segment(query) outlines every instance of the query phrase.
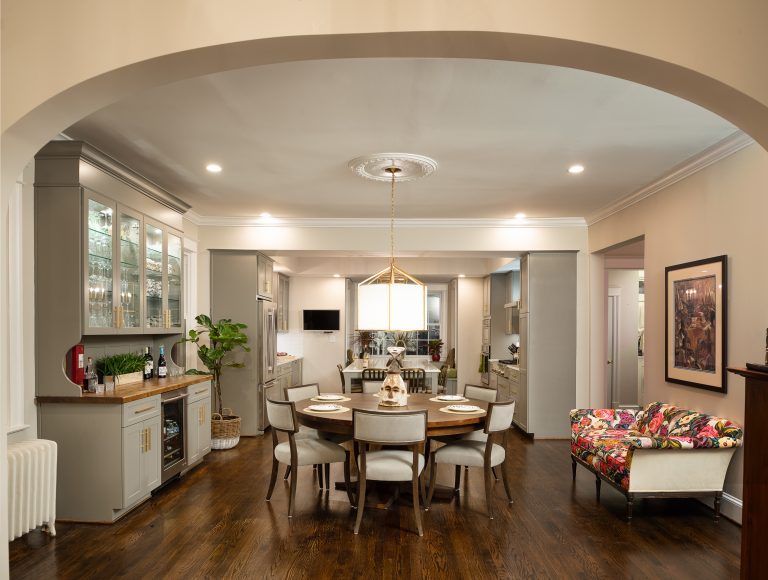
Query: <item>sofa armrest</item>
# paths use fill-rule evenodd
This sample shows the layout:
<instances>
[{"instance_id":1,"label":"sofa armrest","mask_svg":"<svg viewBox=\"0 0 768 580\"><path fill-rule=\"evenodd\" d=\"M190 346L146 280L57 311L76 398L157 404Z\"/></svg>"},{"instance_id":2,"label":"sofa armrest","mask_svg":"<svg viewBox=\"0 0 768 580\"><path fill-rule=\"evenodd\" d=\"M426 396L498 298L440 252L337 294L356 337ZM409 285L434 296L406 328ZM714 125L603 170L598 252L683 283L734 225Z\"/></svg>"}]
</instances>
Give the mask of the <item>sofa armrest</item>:
<instances>
[{"instance_id":1,"label":"sofa armrest","mask_svg":"<svg viewBox=\"0 0 768 580\"><path fill-rule=\"evenodd\" d=\"M584 429L625 429L630 430L634 428L641 411L628 409L572 409L570 413L571 430L574 432Z\"/></svg>"}]
</instances>

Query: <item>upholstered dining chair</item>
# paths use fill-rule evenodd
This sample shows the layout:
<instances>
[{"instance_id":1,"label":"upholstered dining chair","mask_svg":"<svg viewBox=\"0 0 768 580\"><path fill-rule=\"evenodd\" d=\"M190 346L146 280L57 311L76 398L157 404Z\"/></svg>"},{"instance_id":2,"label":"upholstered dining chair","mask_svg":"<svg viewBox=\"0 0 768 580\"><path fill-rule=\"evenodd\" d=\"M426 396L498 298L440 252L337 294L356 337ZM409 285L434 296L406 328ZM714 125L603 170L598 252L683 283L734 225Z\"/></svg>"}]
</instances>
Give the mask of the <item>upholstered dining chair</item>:
<instances>
[{"instance_id":1,"label":"upholstered dining chair","mask_svg":"<svg viewBox=\"0 0 768 580\"><path fill-rule=\"evenodd\" d=\"M401 371L401 375L407 386L408 393L418 393L426 391L426 374L424 368L403 368Z\"/></svg>"},{"instance_id":2,"label":"upholstered dining chair","mask_svg":"<svg viewBox=\"0 0 768 580\"><path fill-rule=\"evenodd\" d=\"M319 383L313 383L311 384L302 385L286 388L285 391L286 400L296 402L308 399L319 395ZM300 424L298 433L296 435L297 438L304 438L308 437L317 438L321 438L319 433L316 429ZM323 470L320 469L318 475L318 480L321 490L323 487ZM291 466L287 464L284 475L284 479L288 479L291 472ZM329 470L329 465L326 465L326 474ZM316 464L315 468L319 467Z\"/></svg>"},{"instance_id":3,"label":"upholstered dining chair","mask_svg":"<svg viewBox=\"0 0 768 580\"><path fill-rule=\"evenodd\" d=\"M459 481L461 466L482 467L484 471L486 502L489 519L493 519L491 468L495 466L501 465L502 477L508 501L512 504L512 497L506 461L507 435L513 419L515 404L514 400L489 403L484 432L487 436L487 441L468 440L464 439L448 443L431 454L431 479L427 504L427 509L429 509L437 478L436 464L449 464L455 466L456 481ZM496 442L500 436L502 440L501 445ZM458 484L454 492L459 493Z\"/></svg>"},{"instance_id":4,"label":"upholstered dining chair","mask_svg":"<svg viewBox=\"0 0 768 580\"><path fill-rule=\"evenodd\" d=\"M385 378L387 373L387 369L379 368L368 368L362 370L362 392L366 394L371 394L378 393Z\"/></svg>"},{"instance_id":5,"label":"upholstered dining chair","mask_svg":"<svg viewBox=\"0 0 768 580\"><path fill-rule=\"evenodd\" d=\"M273 451L272 468L266 500L270 502L273 492L277 477L279 462L291 466L291 474L288 513L290 519L294 514L298 467L308 465L324 465L334 463L344 463L344 476L350 503L354 504L353 498L351 494L349 471L349 452L337 444L320 438L297 438L296 434L300 431L294 401L279 401L267 400L266 405L268 418L272 428ZM288 434L288 440L281 443L278 439L278 431Z\"/></svg>"},{"instance_id":6,"label":"upholstered dining chair","mask_svg":"<svg viewBox=\"0 0 768 580\"><path fill-rule=\"evenodd\" d=\"M425 466L425 459L420 450L421 445L426 442L427 411L385 412L353 409L353 430L355 445L359 452L357 462L359 471L358 484L358 512L353 533L358 534L365 505L367 480L390 481L412 481L412 489L414 513L419 536L423 536L423 532L419 502L419 495L425 496L424 480L421 476ZM368 451L367 445L376 445L384 448ZM386 448L393 446L408 446L408 450Z\"/></svg>"}]
</instances>

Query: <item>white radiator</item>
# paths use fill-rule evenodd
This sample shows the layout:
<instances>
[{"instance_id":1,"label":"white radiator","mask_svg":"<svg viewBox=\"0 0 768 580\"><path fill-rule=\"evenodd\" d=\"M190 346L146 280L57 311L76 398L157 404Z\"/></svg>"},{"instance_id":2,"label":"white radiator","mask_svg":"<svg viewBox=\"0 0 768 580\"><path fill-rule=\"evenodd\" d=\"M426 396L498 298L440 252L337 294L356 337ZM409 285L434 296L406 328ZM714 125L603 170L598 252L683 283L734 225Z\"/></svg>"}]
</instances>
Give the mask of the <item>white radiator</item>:
<instances>
[{"instance_id":1,"label":"white radiator","mask_svg":"<svg viewBox=\"0 0 768 580\"><path fill-rule=\"evenodd\" d=\"M54 537L55 535L56 476L57 470L57 444L53 441L39 439L11 444L8 448L8 521L9 541L17 538L40 525Z\"/></svg>"}]
</instances>

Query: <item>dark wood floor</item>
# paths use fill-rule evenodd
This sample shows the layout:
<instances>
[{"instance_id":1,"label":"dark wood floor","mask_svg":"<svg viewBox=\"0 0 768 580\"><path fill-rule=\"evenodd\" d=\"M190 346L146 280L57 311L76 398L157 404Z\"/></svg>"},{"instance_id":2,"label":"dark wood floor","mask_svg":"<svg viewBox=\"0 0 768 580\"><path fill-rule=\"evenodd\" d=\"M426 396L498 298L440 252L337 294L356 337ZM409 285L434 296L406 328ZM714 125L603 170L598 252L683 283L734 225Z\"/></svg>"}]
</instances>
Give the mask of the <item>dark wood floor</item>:
<instances>
[{"instance_id":1,"label":"dark wood floor","mask_svg":"<svg viewBox=\"0 0 768 580\"><path fill-rule=\"evenodd\" d=\"M531 441L517 435L510 438L510 461L515 503L507 506L501 481L495 484L496 518L491 521L485 516L482 473L472 469L459 502L436 502L424 516L425 537L415 535L412 509L405 499L389 510L366 510L359 537L352 534L353 513L343 492L319 493L311 468L301 468L295 519L287 519L287 487L279 480L272 502L264 502L269 477L271 438L245 438L234 450L213 452L203 465L112 526L57 523L57 538L50 539L38 530L10 543L11 578L158 578L162 577L323 578L341 577L390 578L673 578L722 579L738 577L740 528L727 520L715 523L710 510L694 500L648 500L639 502L632 524L624 523L624 496L604 485L600 504L595 503L594 478L581 468L573 485L567 441ZM440 482L451 483L452 470L439 471ZM341 478L339 466L333 477Z\"/></svg>"}]
</instances>

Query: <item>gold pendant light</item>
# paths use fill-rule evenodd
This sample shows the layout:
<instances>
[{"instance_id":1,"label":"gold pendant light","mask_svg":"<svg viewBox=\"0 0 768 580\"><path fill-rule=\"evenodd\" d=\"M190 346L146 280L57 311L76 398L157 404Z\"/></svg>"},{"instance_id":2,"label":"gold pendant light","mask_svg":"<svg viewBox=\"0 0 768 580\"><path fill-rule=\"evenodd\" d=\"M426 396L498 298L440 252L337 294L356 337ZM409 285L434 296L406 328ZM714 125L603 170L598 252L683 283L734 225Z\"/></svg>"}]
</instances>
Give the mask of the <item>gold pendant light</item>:
<instances>
[{"instance_id":1,"label":"gold pendant light","mask_svg":"<svg viewBox=\"0 0 768 580\"><path fill-rule=\"evenodd\" d=\"M364 330L404 331L426 330L426 316L427 288L423 283L396 266L394 254L394 233L395 187L396 177L403 171L394 163L382 169L391 177L390 248L390 262L388 267L358 284L358 320L357 329Z\"/></svg>"}]
</instances>

